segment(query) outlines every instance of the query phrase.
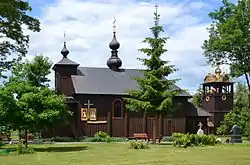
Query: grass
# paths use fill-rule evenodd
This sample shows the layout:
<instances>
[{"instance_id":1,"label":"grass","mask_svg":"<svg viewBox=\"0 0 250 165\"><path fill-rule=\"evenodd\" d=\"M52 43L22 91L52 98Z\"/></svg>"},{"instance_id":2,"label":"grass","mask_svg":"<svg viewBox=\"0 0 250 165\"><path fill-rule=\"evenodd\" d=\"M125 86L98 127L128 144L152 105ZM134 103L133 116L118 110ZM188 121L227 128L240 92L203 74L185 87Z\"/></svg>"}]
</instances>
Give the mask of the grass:
<instances>
[{"instance_id":1,"label":"grass","mask_svg":"<svg viewBox=\"0 0 250 165\"><path fill-rule=\"evenodd\" d=\"M85 143L83 144L62 144L40 145L29 145L36 150L36 153L32 155L17 155L14 151L16 146L12 145L7 145L3 147L12 150L9 155L0 155L0 165L70 165L120 165L134 165L138 164L145 165L183 165L181 164L190 165L194 165L198 164L207 165L250 165L250 159L249 155L250 151L250 144L245 144L231 145L231 144L209 147L196 147L184 149L180 148L175 148L170 145L150 145L150 149L140 150L128 149L128 143L112 143L108 144L104 143Z\"/></svg>"}]
</instances>

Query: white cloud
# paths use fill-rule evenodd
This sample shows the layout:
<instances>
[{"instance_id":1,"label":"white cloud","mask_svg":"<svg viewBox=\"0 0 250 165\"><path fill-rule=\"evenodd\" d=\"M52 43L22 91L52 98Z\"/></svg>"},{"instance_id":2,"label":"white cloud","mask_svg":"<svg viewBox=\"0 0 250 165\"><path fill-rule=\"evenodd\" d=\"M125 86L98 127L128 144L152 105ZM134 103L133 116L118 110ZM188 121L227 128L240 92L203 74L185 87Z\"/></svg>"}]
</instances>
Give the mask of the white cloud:
<instances>
[{"instance_id":1,"label":"white cloud","mask_svg":"<svg viewBox=\"0 0 250 165\"><path fill-rule=\"evenodd\" d=\"M106 62L110 55L110 51L108 45L112 38L112 23L114 15L117 21L117 38L121 45L119 52L119 56L123 62L123 67L128 68L142 68L141 64L136 58L144 55L137 50L143 46L141 42L144 38L150 35L150 28L153 22L154 2L141 3L127 0L93 1L67 0L60 0L43 8L40 19L42 24L40 33L30 33L30 49L28 58L41 53L49 58L55 63L61 59L60 51L63 45L63 34L66 30L67 40L67 46L70 52L68 57L74 61L80 63L80 66L106 67ZM199 17L194 14L195 11L203 10L208 6L202 2L190 3L188 4L180 2L180 3L159 3L159 11L161 15L161 22L166 28L165 36L169 36L170 39L166 46L169 51L162 58L172 62L179 70L174 76L182 79L178 84L183 88L187 88L191 92L195 91L203 79L208 69L203 64L204 59L202 53L201 47L203 40L207 38L207 33L205 29L209 24L202 22ZM51 73L51 85L54 86L54 77Z\"/></svg>"}]
</instances>

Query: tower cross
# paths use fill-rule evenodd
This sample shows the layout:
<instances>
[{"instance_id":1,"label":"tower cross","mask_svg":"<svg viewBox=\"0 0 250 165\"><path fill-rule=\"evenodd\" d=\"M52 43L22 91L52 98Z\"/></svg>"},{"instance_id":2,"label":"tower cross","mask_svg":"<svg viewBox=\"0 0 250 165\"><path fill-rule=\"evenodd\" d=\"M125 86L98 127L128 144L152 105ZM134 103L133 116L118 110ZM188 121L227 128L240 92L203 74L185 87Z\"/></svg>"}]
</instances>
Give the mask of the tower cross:
<instances>
[{"instance_id":1,"label":"tower cross","mask_svg":"<svg viewBox=\"0 0 250 165\"><path fill-rule=\"evenodd\" d=\"M64 31L64 42L66 42L66 31Z\"/></svg>"},{"instance_id":2,"label":"tower cross","mask_svg":"<svg viewBox=\"0 0 250 165\"><path fill-rule=\"evenodd\" d=\"M84 105L87 106L88 111L90 109L90 105L91 106L95 104L91 104L89 99L86 104L85 102Z\"/></svg>"},{"instance_id":3,"label":"tower cross","mask_svg":"<svg viewBox=\"0 0 250 165\"><path fill-rule=\"evenodd\" d=\"M116 18L114 16L113 27L113 31L115 34L116 30Z\"/></svg>"}]
</instances>

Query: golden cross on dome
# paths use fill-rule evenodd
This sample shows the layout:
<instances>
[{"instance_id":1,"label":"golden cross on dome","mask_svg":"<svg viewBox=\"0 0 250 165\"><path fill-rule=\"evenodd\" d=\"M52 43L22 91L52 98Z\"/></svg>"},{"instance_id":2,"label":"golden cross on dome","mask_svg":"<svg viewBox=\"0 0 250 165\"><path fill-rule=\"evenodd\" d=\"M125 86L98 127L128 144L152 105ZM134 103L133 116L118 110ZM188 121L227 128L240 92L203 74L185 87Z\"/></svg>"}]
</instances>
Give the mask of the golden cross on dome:
<instances>
[{"instance_id":1,"label":"golden cross on dome","mask_svg":"<svg viewBox=\"0 0 250 165\"><path fill-rule=\"evenodd\" d=\"M113 27L113 31L115 34L116 30L116 18L114 16Z\"/></svg>"}]
</instances>

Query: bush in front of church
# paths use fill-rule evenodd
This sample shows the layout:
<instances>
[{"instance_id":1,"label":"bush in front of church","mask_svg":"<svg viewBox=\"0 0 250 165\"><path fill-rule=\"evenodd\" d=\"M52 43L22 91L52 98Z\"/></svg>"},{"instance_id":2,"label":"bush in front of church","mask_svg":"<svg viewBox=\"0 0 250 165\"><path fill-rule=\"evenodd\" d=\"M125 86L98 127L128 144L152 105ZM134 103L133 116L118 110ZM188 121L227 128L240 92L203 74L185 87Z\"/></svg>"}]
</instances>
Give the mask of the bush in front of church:
<instances>
[{"instance_id":1,"label":"bush in front of church","mask_svg":"<svg viewBox=\"0 0 250 165\"><path fill-rule=\"evenodd\" d=\"M175 133L172 135L173 145L177 147L182 147L186 148L192 146L215 146L213 145L218 144L217 137L214 135L205 135L189 134Z\"/></svg>"},{"instance_id":2,"label":"bush in front of church","mask_svg":"<svg viewBox=\"0 0 250 165\"><path fill-rule=\"evenodd\" d=\"M129 148L134 149L147 149L150 147L146 144L148 143L144 143L140 141L140 142L133 141L129 143Z\"/></svg>"},{"instance_id":3,"label":"bush in front of church","mask_svg":"<svg viewBox=\"0 0 250 165\"><path fill-rule=\"evenodd\" d=\"M121 142L128 141L128 139L120 137L111 137L105 132L100 131L95 133L94 137L89 137L83 140L85 142L108 142L106 143L115 142Z\"/></svg>"}]
</instances>

